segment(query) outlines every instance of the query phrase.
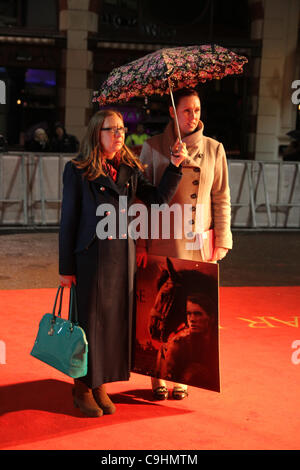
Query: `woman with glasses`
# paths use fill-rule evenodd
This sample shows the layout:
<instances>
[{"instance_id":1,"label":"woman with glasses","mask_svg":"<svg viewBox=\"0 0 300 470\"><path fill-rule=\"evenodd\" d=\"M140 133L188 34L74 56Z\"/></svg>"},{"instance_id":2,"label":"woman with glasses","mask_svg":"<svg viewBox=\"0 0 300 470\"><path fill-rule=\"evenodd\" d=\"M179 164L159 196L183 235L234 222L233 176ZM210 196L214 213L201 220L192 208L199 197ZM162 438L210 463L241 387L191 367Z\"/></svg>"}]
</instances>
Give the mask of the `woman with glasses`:
<instances>
[{"instance_id":1,"label":"woman with glasses","mask_svg":"<svg viewBox=\"0 0 300 470\"><path fill-rule=\"evenodd\" d=\"M81 143L79 156L65 165L63 177L63 194L59 240L59 268L61 285L70 287L72 283L76 284L77 292L79 323L86 333L88 342L88 372L86 376L74 381L73 396L74 405L86 415L95 417L115 413L115 406L106 393L105 384L111 382L129 380L131 364L134 295L135 249L135 241L127 235L128 211L136 197L147 205L167 203L174 195L181 178L180 164L183 158L174 156L164 173L161 184L155 187L143 177L143 166L124 144L126 130L121 113L111 110L101 110L94 115L89 123L85 137ZM111 224L115 225L111 234ZM127 222L124 227L124 216ZM127 207L123 206L126 199Z\"/></svg>"}]
</instances>

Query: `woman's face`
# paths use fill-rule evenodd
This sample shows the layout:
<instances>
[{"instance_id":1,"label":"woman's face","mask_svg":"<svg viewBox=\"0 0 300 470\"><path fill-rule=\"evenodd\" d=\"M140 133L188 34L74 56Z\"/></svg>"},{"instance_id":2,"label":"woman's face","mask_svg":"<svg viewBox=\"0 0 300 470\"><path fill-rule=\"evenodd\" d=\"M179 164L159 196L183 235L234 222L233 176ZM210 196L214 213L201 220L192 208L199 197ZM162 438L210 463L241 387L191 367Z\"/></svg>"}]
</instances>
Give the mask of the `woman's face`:
<instances>
[{"instance_id":1,"label":"woman's face","mask_svg":"<svg viewBox=\"0 0 300 470\"><path fill-rule=\"evenodd\" d=\"M179 101L176 108L177 115L181 136L184 137L194 132L198 125L200 118L201 107L200 103L200 99L196 96L193 95L191 96L182 97ZM175 116L173 107L170 107L170 114L173 120Z\"/></svg>"},{"instance_id":2,"label":"woman's face","mask_svg":"<svg viewBox=\"0 0 300 470\"><path fill-rule=\"evenodd\" d=\"M103 153L105 158L112 159L119 150L123 147L125 138L124 125L123 121L117 114L108 115L104 120L102 127L100 131L100 142Z\"/></svg>"}]
</instances>

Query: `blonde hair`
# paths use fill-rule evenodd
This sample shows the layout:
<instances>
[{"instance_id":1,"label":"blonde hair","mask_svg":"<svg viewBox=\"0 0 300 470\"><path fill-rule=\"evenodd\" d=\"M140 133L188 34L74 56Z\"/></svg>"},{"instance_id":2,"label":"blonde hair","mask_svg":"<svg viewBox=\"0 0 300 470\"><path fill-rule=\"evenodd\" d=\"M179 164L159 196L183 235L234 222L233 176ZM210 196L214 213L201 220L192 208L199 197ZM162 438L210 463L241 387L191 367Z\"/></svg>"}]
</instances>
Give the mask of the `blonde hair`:
<instances>
[{"instance_id":1,"label":"blonde hair","mask_svg":"<svg viewBox=\"0 0 300 470\"><path fill-rule=\"evenodd\" d=\"M79 154L76 159L72 160L77 168L86 170L84 174L88 180L93 180L102 175L107 175L103 169L103 153L99 136L103 124L106 117L116 115L123 121L123 117L122 114L115 110L109 109L101 110L94 114L88 125L86 133L80 145ZM130 151L128 147L124 144L122 148L119 152L120 159L120 163L123 163L131 167L136 167L144 172L144 167L137 157Z\"/></svg>"}]
</instances>

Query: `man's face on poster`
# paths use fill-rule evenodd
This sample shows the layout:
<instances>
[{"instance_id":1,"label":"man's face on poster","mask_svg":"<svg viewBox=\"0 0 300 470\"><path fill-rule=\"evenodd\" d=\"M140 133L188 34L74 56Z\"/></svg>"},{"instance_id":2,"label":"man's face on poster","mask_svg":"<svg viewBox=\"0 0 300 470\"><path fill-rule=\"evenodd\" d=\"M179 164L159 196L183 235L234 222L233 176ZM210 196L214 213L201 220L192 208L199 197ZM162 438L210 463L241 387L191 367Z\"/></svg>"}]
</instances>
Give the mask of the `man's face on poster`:
<instances>
[{"instance_id":1,"label":"man's face on poster","mask_svg":"<svg viewBox=\"0 0 300 470\"><path fill-rule=\"evenodd\" d=\"M204 308L199 305L189 300L187 302L187 308L186 312L187 316L187 323L191 333L204 333L208 330L209 324L209 316L206 312Z\"/></svg>"}]
</instances>

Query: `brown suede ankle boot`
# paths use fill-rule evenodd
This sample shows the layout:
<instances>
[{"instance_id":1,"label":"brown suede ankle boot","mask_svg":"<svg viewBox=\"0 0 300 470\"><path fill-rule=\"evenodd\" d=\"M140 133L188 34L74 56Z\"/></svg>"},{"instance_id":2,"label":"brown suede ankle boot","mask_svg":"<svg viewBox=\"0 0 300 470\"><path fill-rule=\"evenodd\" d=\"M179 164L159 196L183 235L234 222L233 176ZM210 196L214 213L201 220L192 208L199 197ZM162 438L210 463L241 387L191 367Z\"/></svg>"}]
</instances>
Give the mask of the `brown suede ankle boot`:
<instances>
[{"instance_id":1,"label":"brown suede ankle boot","mask_svg":"<svg viewBox=\"0 0 300 470\"><path fill-rule=\"evenodd\" d=\"M113 403L110 399L106 392L104 383L103 385L93 389L93 395L98 406L102 409L104 414L111 414L115 413L116 409L115 405Z\"/></svg>"},{"instance_id":2,"label":"brown suede ankle boot","mask_svg":"<svg viewBox=\"0 0 300 470\"><path fill-rule=\"evenodd\" d=\"M79 408L81 412L87 416L92 417L99 417L103 415L103 411L97 404L93 396L92 389L86 386L83 382L78 379L74 379L75 386L72 391L73 397L74 406Z\"/></svg>"}]
</instances>

